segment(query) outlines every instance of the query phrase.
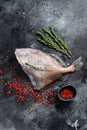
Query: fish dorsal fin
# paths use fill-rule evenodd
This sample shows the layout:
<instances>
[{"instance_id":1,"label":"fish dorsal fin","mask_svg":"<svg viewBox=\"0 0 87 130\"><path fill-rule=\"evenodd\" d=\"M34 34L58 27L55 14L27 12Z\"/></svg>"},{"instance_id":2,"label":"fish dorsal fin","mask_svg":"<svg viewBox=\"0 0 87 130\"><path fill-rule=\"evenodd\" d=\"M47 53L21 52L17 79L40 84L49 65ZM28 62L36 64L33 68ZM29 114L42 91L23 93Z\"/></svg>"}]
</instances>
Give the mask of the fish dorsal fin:
<instances>
[{"instance_id":1,"label":"fish dorsal fin","mask_svg":"<svg viewBox=\"0 0 87 130\"><path fill-rule=\"evenodd\" d=\"M53 57L59 62L60 62L61 65L65 67L66 67L66 65L62 59L56 54L50 53L46 53Z\"/></svg>"}]
</instances>

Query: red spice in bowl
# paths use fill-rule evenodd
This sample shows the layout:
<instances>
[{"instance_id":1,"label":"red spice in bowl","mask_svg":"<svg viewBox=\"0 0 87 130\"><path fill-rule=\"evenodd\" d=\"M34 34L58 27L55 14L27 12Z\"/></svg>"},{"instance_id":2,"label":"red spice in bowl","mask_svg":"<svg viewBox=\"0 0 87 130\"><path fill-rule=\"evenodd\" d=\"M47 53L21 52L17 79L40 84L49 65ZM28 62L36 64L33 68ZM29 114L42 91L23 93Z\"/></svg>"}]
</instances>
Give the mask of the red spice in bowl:
<instances>
[{"instance_id":1,"label":"red spice in bowl","mask_svg":"<svg viewBox=\"0 0 87 130\"><path fill-rule=\"evenodd\" d=\"M76 90L73 86L69 85L67 86L66 86L62 88L58 91L58 96L61 100L65 101L69 101L73 99L76 95Z\"/></svg>"},{"instance_id":2,"label":"red spice in bowl","mask_svg":"<svg viewBox=\"0 0 87 130\"><path fill-rule=\"evenodd\" d=\"M66 88L62 90L60 94L62 98L66 99L71 98L75 97L74 96L74 94L70 88Z\"/></svg>"}]
</instances>

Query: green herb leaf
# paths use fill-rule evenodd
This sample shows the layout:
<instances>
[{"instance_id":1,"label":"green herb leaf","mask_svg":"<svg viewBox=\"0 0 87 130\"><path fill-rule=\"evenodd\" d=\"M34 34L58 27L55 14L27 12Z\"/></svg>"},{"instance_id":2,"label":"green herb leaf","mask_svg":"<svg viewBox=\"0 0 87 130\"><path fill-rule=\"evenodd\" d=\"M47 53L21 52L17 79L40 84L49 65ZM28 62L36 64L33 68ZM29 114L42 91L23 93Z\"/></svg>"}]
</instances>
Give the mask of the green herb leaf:
<instances>
[{"instance_id":1,"label":"green herb leaf","mask_svg":"<svg viewBox=\"0 0 87 130\"><path fill-rule=\"evenodd\" d=\"M38 31L37 32L37 33L39 37L38 36L37 40L46 45L49 46L49 47L54 49L62 53L68 57L69 58L73 57L72 56L72 54L69 48L65 42L58 36L56 34L54 31L53 27L49 27L51 28L49 29L44 28L42 29L44 33L42 33Z\"/></svg>"}]
</instances>

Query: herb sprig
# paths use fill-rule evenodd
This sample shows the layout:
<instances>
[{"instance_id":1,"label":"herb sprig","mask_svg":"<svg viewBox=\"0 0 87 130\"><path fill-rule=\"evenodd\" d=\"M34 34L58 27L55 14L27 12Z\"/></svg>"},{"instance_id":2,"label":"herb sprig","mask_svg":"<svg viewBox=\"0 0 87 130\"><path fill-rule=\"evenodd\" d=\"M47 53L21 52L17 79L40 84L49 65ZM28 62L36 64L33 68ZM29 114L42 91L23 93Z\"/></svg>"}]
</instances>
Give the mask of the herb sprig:
<instances>
[{"instance_id":1,"label":"herb sprig","mask_svg":"<svg viewBox=\"0 0 87 130\"><path fill-rule=\"evenodd\" d=\"M69 47L68 47L67 43L60 38L54 31L53 27L48 28L50 29L44 28L42 29L44 33L42 33L38 31L37 32L37 33L39 37L38 36L37 40L46 45L49 46L49 47L54 49L60 52L65 55L69 58L73 57L72 56L72 54Z\"/></svg>"},{"instance_id":2,"label":"herb sprig","mask_svg":"<svg viewBox=\"0 0 87 130\"><path fill-rule=\"evenodd\" d=\"M52 71L52 69L48 68L44 68L37 66L32 65L28 63L25 64L29 66L30 66L30 67L39 71Z\"/></svg>"}]
</instances>

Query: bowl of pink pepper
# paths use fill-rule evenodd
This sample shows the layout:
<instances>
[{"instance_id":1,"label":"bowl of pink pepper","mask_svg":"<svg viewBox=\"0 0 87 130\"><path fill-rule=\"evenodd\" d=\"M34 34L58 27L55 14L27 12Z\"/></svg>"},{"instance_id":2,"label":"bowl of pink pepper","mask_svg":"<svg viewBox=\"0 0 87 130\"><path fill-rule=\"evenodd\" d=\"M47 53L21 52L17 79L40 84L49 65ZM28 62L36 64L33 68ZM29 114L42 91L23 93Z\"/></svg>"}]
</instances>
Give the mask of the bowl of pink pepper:
<instances>
[{"instance_id":1,"label":"bowl of pink pepper","mask_svg":"<svg viewBox=\"0 0 87 130\"><path fill-rule=\"evenodd\" d=\"M70 101L74 99L77 93L77 91L75 87L71 85L66 85L68 86L65 86L59 89L58 92L58 98L63 101Z\"/></svg>"}]
</instances>

